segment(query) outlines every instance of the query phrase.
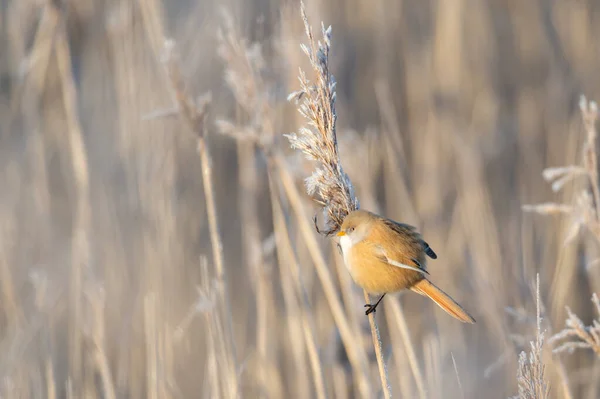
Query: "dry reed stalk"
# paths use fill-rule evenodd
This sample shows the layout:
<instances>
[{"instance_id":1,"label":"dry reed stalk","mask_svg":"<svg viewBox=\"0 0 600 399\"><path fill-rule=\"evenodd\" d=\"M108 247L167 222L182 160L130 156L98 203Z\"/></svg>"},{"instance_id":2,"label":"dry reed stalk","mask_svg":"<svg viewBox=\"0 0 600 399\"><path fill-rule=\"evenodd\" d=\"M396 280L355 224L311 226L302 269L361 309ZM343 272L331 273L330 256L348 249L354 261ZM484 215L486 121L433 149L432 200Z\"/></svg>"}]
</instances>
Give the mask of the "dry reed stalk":
<instances>
[{"instance_id":1,"label":"dry reed stalk","mask_svg":"<svg viewBox=\"0 0 600 399\"><path fill-rule=\"evenodd\" d=\"M229 370L229 360L226 355L228 350L228 344L223 325L222 317L219 317L218 308L215 306L204 312L206 330L207 348L209 352L207 365L209 374L210 388L213 394L211 397L218 397L237 398L239 386L231 387L231 380L226 374ZM203 257L200 260L200 271L201 285L200 290L201 296L207 298L213 303L220 296L218 280L210 275L207 259Z\"/></svg>"},{"instance_id":2,"label":"dry reed stalk","mask_svg":"<svg viewBox=\"0 0 600 399\"><path fill-rule=\"evenodd\" d=\"M495 266L502 265L502 255L499 242L497 222L494 215L490 190L486 186L481 155L477 152L472 144L460 137L451 143L460 168L460 190L458 190L459 204L458 216L469 248L473 255L473 265L495 265L488 268L477 267L468 273L475 273L475 277L468 279L477 281L477 285L472 288L479 290L478 296L482 317L488 317L488 322L494 325L489 329L501 343L509 347L510 343L507 338L508 332L502 319L494 316L506 301L504 297L508 291L505 286L506 280L503 275L503 269Z\"/></svg>"},{"instance_id":3,"label":"dry reed stalk","mask_svg":"<svg viewBox=\"0 0 600 399\"><path fill-rule=\"evenodd\" d=\"M219 55L226 65L225 80L232 91L239 107L252 120L249 127L242 128L226 121L217 121L221 133L245 140L237 140L238 156L240 168L239 177L241 191L239 204L242 218L244 251L253 280L255 294L257 298L256 346L258 350L258 363L256 367L261 391L274 385L267 383L267 369L274 369L269 355L267 342L272 341L269 337L269 315L273 313L273 288L266 274L263 256L259 222L257 216L258 209L257 196L258 177L254 152L256 147L264 150L268 144L260 139L270 140L272 136L272 129L269 104L261 98L267 94L260 91L264 85L259 75L264 64L259 44L255 44L252 48L242 39L234 27L232 16L225 10L222 10L222 28L218 32L219 45L218 50Z\"/></svg>"},{"instance_id":4,"label":"dry reed stalk","mask_svg":"<svg viewBox=\"0 0 600 399\"><path fill-rule=\"evenodd\" d=\"M293 179L285 165L285 161L279 156L275 155L273 160L277 166L275 168L296 218L300 232L307 247L314 264L335 322L338 328L350 362L356 373L358 389L362 397L370 397L370 385L366 368L366 358L361 346L357 344L356 340L337 294L334 282L318 243L313 233L313 225L308 222L307 215L301 196Z\"/></svg>"},{"instance_id":5,"label":"dry reed stalk","mask_svg":"<svg viewBox=\"0 0 600 399\"><path fill-rule=\"evenodd\" d=\"M373 343L378 362L378 367L381 380L384 397L391 398L391 386L389 380L387 366L383 357L382 342L378 326L375 320L375 316L369 317L370 327L371 327ZM373 303L369 295L365 289L364 293L365 303Z\"/></svg>"},{"instance_id":6,"label":"dry reed stalk","mask_svg":"<svg viewBox=\"0 0 600 399\"><path fill-rule=\"evenodd\" d=\"M257 200L258 174L256 167L255 149L258 144L255 140L237 140L237 145L239 164L239 183L241 190L239 197L244 254L255 288L257 320L256 325L256 346L258 350L258 360L256 367L261 391L273 386L268 381L267 370L274 370L272 357L269 351L269 342L274 342L273 335L274 329L270 327L272 321L274 299L272 281L268 278L263 256L260 225L258 217L259 208ZM267 94L259 92L262 85L258 70L264 64L259 45L255 45L252 52L234 28L233 20L227 11L222 10L223 27L218 33L219 44L218 49L219 55L226 63L225 79L234 94L240 108L247 113L249 118L254 118L256 127L265 130L269 111L267 104L261 109L258 97ZM269 131L261 131L263 137L270 137L273 133ZM219 121L222 133L225 122Z\"/></svg>"},{"instance_id":7,"label":"dry reed stalk","mask_svg":"<svg viewBox=\"0 0 600 399\"><path fill-rule=\"evenodd\" d=\"M417 388L419 398L423 399L427 398L427 394L424 380L410 335L410 333L403 309L397 298L389 298L387 305L390 309L390 311L385 313L388 319L388 324L396 326L403 344L404 348ZM399 361L400 358L397 353L396 355ZM401 368L397 367L400 373Z\"/></svg>"},{"instance_id":8,"label":"dry reed stalk","mask_svg":"<svg viewBox=\"0 0 600 399\"><path fill-rule=\"evenodd\" d=\"M318 79L314 87L300 68L299 77L301 90L291 94L290 98L302 102L298 109L308 122L308 127L301 128L298 134L288 135L292 147L301 150L309 159L317 161L320 165L306 181L307 192L323 207L327 228L323 233L329 235L338 230L345 216L351 211L359 208L358 200L355 196L351 182L343 170L339 158L336 134L335 89L336 82L329 70L328 59L331 42L331 28L322 27L323 42L316 43L306 15L304 3L301 1L301 12L309 45L301 45ZM369 317L384 397L391 398L391 388L386 367L381 350L382 345L374 315L370 313ZM370 303L368 293L364 291L365 300Z\"/></svg>"},{"instance_id":9,"label":"dry reed stalk","mask_svg":"<svg viewBox=\"0 0 600 399\"><path fill-rule=\"evenodd\" d=\"M561 204L552 202L532 205L524 205L522 210L545 215L552 215L563 214L569 217L569 226L564 239L564 245L573 241L584 227L600 242L600 183L598 175L597 132L596 125L598 118L598 105L593 101L589 101L582 95L579 105L585 132L585 136L581 165L570 165L559 167L549 167L543 170L543 178L550 183L553 191L558 192L562 190L566 184L580 177L585 177L589 188L585 188L573 196L571 204ZM597 283L596 273L592 272L592 261L585 269L592 282Z\"/></svg>"},{"instance_id":10,"label":"dry reed stalk","mask_svg":"<svg viewBox=\"0 0 600 399\"><path fill-rule=\"evenodd\" d=\"M30 158L33 165L34 175L32 185L37 217L36 218L40 232L46 239L52 236L49 228L51 217L51 201L48 158L46 154L48 145L52 140L45 137L51 132L46 123L42 104L47 85L48 70L51 63L59 22L63 20L50 1L43 3L43 11L31 49L26 58L21 64L21 72L24 80L19 92L14 95L14 106L18 106L24 111L12 113L17 117L21 116L24 124L24 132L30 132L28 140L31 152ZM23 314L17 305L13 284L12 276L5 261L3 253L0 263L0 277L3 295L3 302L9 323L19 324L23 319ZM55 391L55 387L50 385L55 381L47 381L48 394ZM48 365L52 367L51 358Z\"/></svg>"},{"instance_id":11,"label":"dry reed stalk","mask_svg":"<svg viewBox=\"0 0 600 399\"><path fill-rule=\"evenodd\" d=\"M105 294L102 288L96 287L88 291L88 298L90 303L92 323L92 327L90 332L92 349L95 368L99 374L102 384L103 390L103 394L106 399L117 399L108 357L106 352L105 323L104 313L105 309Z\"/></svg>"},{"instance_id":12,"label":"dry reed stalk","mask_svg":"<svg viewBox=\"0 0 600 399\"><path fill-rule=\"evenodd\" d=\"M273 221L275 230L278 248L279 263L281 267L293 282L296 295L300 304L299 308L304 338L312 373L317 398L322 399L326 398L326 394L321 360L319 356L317 346L314 335L314 325L311 315L311 308L306 290L302 282L299 265L293 250L293 248L285 222L282 206L273 178L271 173L269 178L270 184L271 201L273 210Z\"/></svg>"},{"instance_id":13,"label":"dry reed stalk","mask_svg":"<svg viewBox=\"0 0 600 399\"><path fill-rule=\"evenodd\" d=\"M333 396L334 398L345 399L351 397L349 387L350 385L347 380L347 375L342 365L336 364L333 367L331 374L332 374Z\"/></svg>"},{"instance_id":14,"label":"dry reed stalk","mask_svg":"<svg viewBox=\"0 0 600 399\"><path fill-rule=\"evenodd\" d=\"M204 138L204 137L198 139L197 148L201 161L203 182L212 248L215 263L215 267L219 297L219 301L224 309L223 314L225 321L225 336L228 342L227 348L225 352L228 358L227 372L228 384L228 396L234 399L237 395L238 385L237 377L235 347L231 309L226 284L225 272L223 262L223 248L218 228L214 192L211 175L211 165L210 154Z\"/></svg>"},{"instance_id":15,"label":"dry reed stalk","mask_svg":"<svg viewBox=\"0 0 600 399\"><path fill-rule=\"evenodd\" d=\"M193 308L188 314L184 320L176 330L176 337L181 334L198 311L205 317L206 329L204 336L207 351L205 367L204 389L205 397L209 398L222 396L221 383L225 382L219 379L219 372L220 366L217 361L217 351L220 346L215 333L214 320L217 319L214 315L214 291L207 261L205 257L201 257L199 261L200 278L201 284L198 288L199 298Z\"/></svg>"},{"instance_id":16,"label":"dry reed stalk","mask_svg":"<svg viewBox=\"0 0 600 399\"><path fill-rule=\"evenodd\" d=\"M158 364L156 347L155 346L157 341L156 334L157 325L156 320L156 295L153 293L148 293L144 299L144 325L146 348L146 396L150 399L159 399L158 384Z\"/></svg>"},{"instance_id":17,"label":"dry reed stalk","mask_svg":"<svg viewBox=\"0 0 600 399\"><path fill-rule=\"evenodd\" d=\"M46 399L56 399L56 389L54 373L53 368L51 357L47 357L45 364L45 369L46 391Z\"/></svg>"},{"instance_id":18,"label":"dry reed stalk","mask_svg":"<svg viewBox=\"0 0 600 399\"><path fill-rule=\"evenodd\" d=\"M65 382L65 387L66 395L67 399L74 399L75 397L73 391L73 384L70 378L68 378Z\"/></svg>"},{"instance_id":19,"label":"dry reed stalk","mask_svg":"<svg viewBox=\"0 0 600 399\"><path fill-rule=\"evenodd\" d=\"M518 398L523 399L544 399L549 397L549 386L545 379L545 368L542 357L544 334L541 329L542 318L541 313L540 286L539 279L539 274L537 274L536 285L536 338L535 342L530 342L530 351L528 357L524 350L519 357L519 363L517 376L518 388L519 391Z\"/></svg>"},{"instance_id":20,"label":"dry reed stalk","mask_svg":"<svg viewBox=\"0 0 600 399\"><path fill-rule=\"evenodd\" d=\"M423 349L425 376L427 382L428 392L427 390L428 397L439 398L445 397L442 393L441 379L443 378L443 374L441 370L441 361L442 357L441 354L440 341L438 336L433 334L428 334L422 340Z\"/></svg>"},{"instance_id":21,"label":"dry reed stalk","mask_svg":"<svg viewBox=\"0 0 600 399\"><path fill-rule=\"evenodd\" d=\"M313 391L307 382L310 381L309 367L307 363L305 354L307 354L306 336L303 332L303 319L305 316L301 307L302 306L296 294L290 273L281 266L279 276L280 274L281 290L283 295L287 327L286 329L289 337L289 345L286 345L291 353L293 360L290 364L286 374L290 383L288 387L288 392L293 392L295 397L302 398L310 398ZM278 249L277 254L277 258L280 265L288 261L288 258L282 254L282 250ZM279 235L280 231L276 229L274 234ZM320 360L317 353L317 358L320 364ZM312 355L309 351L308 356Z\"/></svg>"},{"instance_id":22,"label":"dry reed stalk","mask_svg":"<svg viewBox=\"0 0 600 399\"><path fill-rule=\"evenodd\" d=\"M41 96L45 87L47 72L55 42L57 29L61 20L60 16L55 7L51 1L47 1L44 7L43 13L37 30L31 50L22 65L22 72L25 76L26 80L22 89L22 97L16 96L21 102L21 106L29 108L35 107Z\"/></svg>"},{"instance_id":23,"label":"dry reed stalk","mask_svg":"<svg viewBox=\"0 0 600 399\"><path fill-rule=\"evenodd\" d=\"M572 353L577 349L591 349L596 355L600 357L600 301L596 293L594 293L591 300L598 316L598 318L592 321L592 325L586 326L578 316L567 307L568 318L565 323L566 328L554 335L549 339L548 343L552 345L562 340L566 340L560 345L554 348L553 352L558 353L567 352ZM567 339L572 338L576 340L567 340Z\"/></svg>"},{"instance_id":24,"label":"dry reed stalk","mask_svg":"<svg viewBox=\"0 0 600 399\"><path fill-rule=\"evenodd\" d=\"M87 156L81 125L79 119L77 103L77 92L74 81L68 37L63 19L58 31L54 49L56 55L60 77L69 146L76 196L75 214L73 219L72 234L70 301L72 308L70 315L69 330L70 349L69 354L69 374L74 394L79 396L83 372L82 323L82 291L83 271L89 264L91 255L90 230L91 217L89 185L89 174ZM59 19L61 12L54 3L50 2L52 11Z\"/></svg>"},{"instance_id":25,"label":"dry reed stalk","mask_svg":"<svg viewBox=\"0 0 600 399\"><path fill-rule=\"evenodd\" d=\"M456 375L457 382L459 389L460 395L462 399L465 399L464 389L463 388L462 383L460 378L458 368L453 354L451 351L451 356L455 373Z\"/></svg>"},{"instance_id":26,"label":"dry reed stalk","mask_svg":"<svg viewBox=\"0 0 600 399\"><path fill-rule=\"evenodd\" d=\"M163 355L164 373L164 378L165 380L164 385L165 392L169 394L170 397L177 398L183 397L183 396L177 385L175 377L175 352L172 343L174 343L174 334L170 327L164 322L165 326L162 328L161 341L161 347ZM164 397L167 397L166 393Z\"/></svg>"},{"instance_id":27,"label":"dry reed stalk","mask_svg":"<svg viewBox=\"0 0 600 399\"><path fill-rule=\"evenodd\" d=\"M7 257L8 249L8 245L6 244L8 241L9 226L4 225L9 223L7 219L3 219L2 226L0 226L1 232L0 239L2 244L0 244L0 284L2 292L2 298L3 308L9 325L18 325L18 320L22 318L22 313L19 307L16 294L14 288L13 278Z\"/></svg>"},{"instance_id":28,"label":"dry reed stalk","mask_svg":"<svg viewBox=\"0 0 600 399\"><path fill-rule=\"evenodd\" d=\"M220 34L221 39L220 54L227 64L226 80L234 93L238 103L247 113L252 122L245 126L241 127L227 121L217 122L222 133L238 139L252 140L261 148L268 160L270 178L276 178L281 181L286 196L289 200L298 221L301 233L307 246L334 317L334 321L338 327L351 364L357 375L358 387L362 397L370 397L370 387L366 365L366 355L354 342L353 335L336 294L334 283L321 250L313 234L300 194L288 169L287 163L279 151L273 147L273 121L272 108L263 94L269 92L265 84L260 77L263 63L260 47L256 44L249 46L242 40L238 38L231 28ZM232 23L226 20L226 27Z\"/></svg>"},{"instance_id":29,"label":"dry reed stalk","mask_svg":"<svg viewBox=\"0 0 600 399\"><path fill-rule=\"evenodd\" d=\"M261 232L258 216L259 210L257 200L258 173L256 168L255 149L254 143L237 141L239 165L240 165L239 180L241 191L239 195L239 205L241 216L242 235L244 244L244 256L247 262L255 287L255 293L257 300L256 344L259 360L256 366L259 381L263 388L268 390L270 386L267 370L274 369L269 343L276 342L272 334L276 331L270 327L273 321L274 309L273 304L275 303L272 284L273 279L268 278L262 249Z\"/></svg>"},{"instance_id":30,"label":"dry reed stalk","mask_svg":"<svg viewBox=\"0 0 600 399\"><path fill-rule=\"evenodd\" d=\"M546 168L543 172L544 179L552 184L552 190L559 193L567 183L581 176L586 177L589 189L584 189L576 194L572 200L572 204L547 203L532 205L524 205L522 210L545 215L552 215L563 214L568 216L570 225L563 241L564 246L576 238L583 227L590 231L595 239L600 242L600 190L598 176L597 134L596 125L598 118L598 107L596 103L588 100L582 96L579 104L586 135L584 144L581 164ZM593 350L596 354L600 354L600 324L595 319L592 326L587 327L581 322L580 318L567 307L568 318L566 322L566 328L550 338L549 343L553 344L566 338L575 337L580 341L567 341L554 349L554 353L571 352L578 348L588 348ZM572 398L567 374L564 366L559 358L554 358L554 364L559 375L564 394ZM589 266L585 268L590 279L596 282L596 277ZM600 316L600 307L597 303L597 297L594 292L592 299ZM563 290L570 290L567 286Z\"/></svg>"},{"instance_id":31,"label":"dry reed stalk","mask_svg":"<svg viewBox=\"0 0 600 399\"><path fill-rule=\"evenodd\" d=\"M179 68L177 57L174 52L174 42L166 40L165 45L163 62L165 66L176 101L178 113L190 132L195 135L198 154L200 158L203 184L211 243L212 248L219 302L222 308L222 314L226 324L224 334L227 344L224 348L225 364L225 375L227 391L227 397L236 398L239 387L236 365L235 344L232 319L223 258L223 247L218 225L212 171L210 152L206 140L205 120L210 99L208 95L195 101L188 93Z\"/></svg>"},{"instance_id":32,"label":"dry reed stalk","mask_svg":"<svg viewBox=\"0 0 600 399\"><path fill-rule=\"evenodd\" d=\"M205 121L208 105L210 101L209 96L193 99L187 89L179 67L179 59L174 50L175 42L165 39L165 31L158 3L151 1L141 1L140 5L147 36L156 55L160 55L169 79L169 83L175 98L176 108L163 112L154 113L153 117L163 117L178 114L183 123L196 138L196 149L200 159L205 202L216 280L218 303L222 310L216 314L214 322L218 324L217 328L220 332L213 333L219 337L217 344L219 348L218 355L222 383L224 388L222 393L227 397L237 397L239 388L236 356L235 339L233 329L232 315L223 256L223 245L219 229L215 199L215 190L212 178L212 164L210 152L206 137ZM225 320L221 321L225 326L221 326L219 315Z\"/></svg>"}]
</instances>

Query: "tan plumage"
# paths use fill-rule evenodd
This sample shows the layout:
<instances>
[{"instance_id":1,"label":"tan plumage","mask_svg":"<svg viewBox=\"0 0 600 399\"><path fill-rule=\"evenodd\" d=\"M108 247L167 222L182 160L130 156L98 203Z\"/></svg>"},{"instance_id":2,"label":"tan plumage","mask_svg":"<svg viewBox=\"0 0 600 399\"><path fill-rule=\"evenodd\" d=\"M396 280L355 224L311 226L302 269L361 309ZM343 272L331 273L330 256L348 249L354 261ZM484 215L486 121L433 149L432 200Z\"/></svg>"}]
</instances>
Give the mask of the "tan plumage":
<instances>
[{"instance_id":1,"label":"tan plumage","mask_svg":"<svg viewBox=\"0 0 600 399\"><path fill-rule=\"evenodd\" d=\"M369 293L376 294L383 294L408 289L428 297L449 314L462 322L471 323L476 322L458 303L427 279L426 260L426 255L434 259L438 257L414 227L389 220L367 211L358 210L347 215L338 234L346 265L355 282ZM374 310L377 305L365 305L369 308L368 313Z\"/></svg>"}]
</instances>

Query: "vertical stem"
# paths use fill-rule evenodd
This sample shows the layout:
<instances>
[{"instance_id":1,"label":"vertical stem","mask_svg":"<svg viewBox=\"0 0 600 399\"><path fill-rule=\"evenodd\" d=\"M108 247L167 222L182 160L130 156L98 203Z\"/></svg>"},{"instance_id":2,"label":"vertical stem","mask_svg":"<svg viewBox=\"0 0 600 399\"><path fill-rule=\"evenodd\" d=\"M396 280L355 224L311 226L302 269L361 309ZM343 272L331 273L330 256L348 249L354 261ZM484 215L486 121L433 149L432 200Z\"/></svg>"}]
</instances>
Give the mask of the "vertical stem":
<instances>
[{"instance_id":1,"label":"vertical stem","mask_svg":"<svg viewBox=\"0 0 600 399\"><path fill-rule=\"evenodd\" d=\"M46 360L45 368L46 386L46 394L47 399L56 399L56 389L52 362L49 356Z\"/></svg>"},{"instance_id":2,"label":"vertical stem","mask_svg":"<svg viewBox=\"0 0 600 399\"><path fill-rule=\"evenodd\" d=\"M340 334L350 362L356 373L358 389L362 397L371 397L371 390L368 375L366 356L364 352L359 350L359 346L355 341L355 337L352 333L347 319L344 314L343 309L335 289L332 278L315 237L311 225L307 220L306 214L300 196L292 178L286 168L281 157L275 156L274 161L282 184L293 209L301 231L312 258L326 297L336 324L340 330Z\"/></svg>"},{"instance_id":3,"label":"vertical stem","mask_svg":"<svg viewBox=\"0 0 600 399\"><path fill-rule=\"evenodd\" d=\"M425 387L425 383L417 359L414 347L412 343L406 320L404 313L397 299L392 297L388 301L387 306L391 313L387 313L389 322L390 325L393 317L401 336L404 345L404 349L417 386L417 389L419 393L419 398L424 399L427 397Z\"/></svg>"},{"instance_id":4,"label":"vertical stem","mask_svg":"<svg viewBox=\"0 0 600 399\"><path fill-rule=\"evenodd\" d=\"M273 329L269 327L271 323L270 317L273 313L273 301L272 288L269 280L266 275L262 246L260 224L258 218L257 190L258 180L255 157L255 145L251 142L243 142L239 141L237 145L239 165L239 182L240 188L239 203L243 241L243 252L253 282L256 299L256 346L258 350L257 375L258 390L261 396L267 395L270 386L267 375L267 370L278 370L271 365L272 361L268 350L269 342L275 342L270 334Z\"/></svg>"},{"instance_id":5,"label":"vertical stem","mask_svg":"<svg viewBox=\"0 0 600 399\"><path fill-rule=\"evenodd\" d=\"M303 330L304 338L313 376L317 398L322 399L326 399L325 387L321 362L318 354L317 345L314 336L314 329L312 321L309 317L310 306L306 290L302 283L297 259L293 251L293 247L285 224L284 213L280 199L278 195L273 178L274 173L270 169L269 176L271 199L273 211L273 220L278 249L279 263L286 274L291 275L287 278L293 280L297 296L301 304L301 319ZM288 255L284 259L284 254Z\"/></svg>"},{"instance_id":6,"label":"vertical stem","mask_svg":"<svg viewBox=\"0 0 600 399\"><path fill-rule=\"evenodd\" d=\"M596 141L597 133L595 125L596 124L598 111L595 103L589 104L586 102L582 107L582 115L587 135L586 140L586 145L584 149L584 162L588 172L593 194L595 204L596 216L596 222L600 223L600 191L598 177L598 170L596 150Z\"/></svg>"},{"instance_id":7,"label":"vertical stem","mask_svg":"<svg viewBox=\"0 0 600 399\"><path fill-rule=\"evenodd\" d=\"M373 311L368 316L372 334L373 343L376 355L382 387L383 393L385 399L391 399L391 387L389 383L388 371L383 357L382 348L382 343L379 331L378 326L375 320L375 315ZM365 289L364 292L364 297L367 304L371 302L369 295Z\"/></svg>"},{"instance_id":8,"label":"vertical stem","mask_svg":"<svg viewBox=\"0 0 600 399\"><path fill-rule=\"evenodd\" d=\"M223 308L223 314L226 332L226 338L228 341L228 377L230 380L228 385L229 393L229 397L233 398L237 396L238 383L235 356L235 344L233 332L233 327L231 311L225 280L225 274L223 262L223 249L217 221L217 214L214 196L214 191L211 172L211 161L209 151L204 136L199 136L197 142L197 150L201 160L202 177L203 183L212 249L215 266L217 287L219 298Z\"/></svg>"},{"instance_id":9,"label":"vertical stem","mask_svg":"<svg viewBox=\"0 0 600 399\"><path fill-rule=\"evenodd\" d=\"M55 46L55 50L61 77L62 92L67 126L68 140L73 172L76 195L75 215L73 219L72 234L71 265L70 302L73 308L70 314L69 333L70 342L69 363L70 380L72 383L75 396L79 396L82 377L82 338L81 333L82 311L82 290L83 270L89 262L90 254L89 229L91 217L89 191L89 175L86 150L81 127L78 117L77 102L77 96L71 64L71 56L65 28L63 20ZM54 7L52 12L59 13Z\"/></svg>"},{"instance_id":10,"label":"vertical stem","mask_svg":"<svg viewBox=\"0 0 600 399\"><path fill-rule=\"evenodd\" d=\"M144 299L144 323L146 346L146 381L147 383L146 394L149 399L158 399L158 367L156 343L156 298L154 293L149 293Z\"/></svg>"}]
</instances>

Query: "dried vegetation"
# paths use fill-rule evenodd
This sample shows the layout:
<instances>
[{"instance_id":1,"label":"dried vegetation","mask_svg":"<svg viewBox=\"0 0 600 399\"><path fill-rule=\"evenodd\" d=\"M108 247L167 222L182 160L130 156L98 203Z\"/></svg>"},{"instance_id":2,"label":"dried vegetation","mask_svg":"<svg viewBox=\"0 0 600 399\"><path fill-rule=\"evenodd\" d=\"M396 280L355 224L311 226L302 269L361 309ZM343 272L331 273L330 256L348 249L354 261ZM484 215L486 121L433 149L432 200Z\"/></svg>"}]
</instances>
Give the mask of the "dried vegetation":
<instances>
[{"instance_id":1,"label":"dried vegetation","mask_svg":"<svg viewBox=\"0 0 600 399\"><path fill-rule=\"evenodd\" d=\"M519 397L524 398L592 398L600 396L600 192L598 176L597 105L578 96L600 99L600 53L593 50L600 34L599 11L591 2L421 2L344 0L299 2L230 1L223 10L218 2L105 0L12 1L0 5L0 163L0 397L172 398L195 397L325 398L378 397L435 398ZM476 326L462 326L416 295L387 298L375 317L364 317L366 295L353 285L329 234L335 231L346 213L360 205L418 227L440 256L428 269L477 316Z\"/></svg>"}]
</instances>

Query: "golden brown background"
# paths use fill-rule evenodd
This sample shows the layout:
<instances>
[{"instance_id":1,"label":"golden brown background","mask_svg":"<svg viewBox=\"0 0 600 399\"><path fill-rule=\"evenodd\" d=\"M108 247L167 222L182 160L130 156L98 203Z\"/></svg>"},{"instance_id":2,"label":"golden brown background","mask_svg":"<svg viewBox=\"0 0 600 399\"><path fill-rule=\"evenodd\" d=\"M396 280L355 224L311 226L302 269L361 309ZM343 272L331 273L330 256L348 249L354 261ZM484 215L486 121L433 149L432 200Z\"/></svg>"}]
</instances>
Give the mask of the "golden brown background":
<instances>
[{"instance_id":1,"label":"golden brown background","mask_svg":"<svg viewBox=\"0 0 600 399\"><path fill-rule=\"evenodd\" d=\"M296 131L303 122L285 96L298 88L297 70L308 66L299 46L305 39L297 1L186 1L66 0L62 1L3 0L0 4L0 387L1 397L211 398L218 397L315 398L317 366L327 397L361 397L356 370L350 365L296 218L281 190L277 191L301 274L295 275L275 236L266 157L256 146L219 134L217 120L252 125L254 117L238 106L223 73L228 63L218 56L219 32L226 24L222 7L231 15L236 35L262 45L264 92L254 94L268 97L275 146L287 154L287 166L300 188L313 167L290 149L281 134ZM600 2L577 0L348 0L306 1L310 21L318 33L321 20L333 28L331 67L337 81L338 136L343 164L356 188L362 206L419 227L440 258L429 263L431 277L475 315L478 324L463 326L413 293L385 299L377 314L395 397L459 398L505 397L517 394L517 357L535 335L535 295L532 285L539 271L546 337L563 328L567 305L587 324L596 316L589 297L600 289L598 242L584 228L576 240L563 244L572 222L567 216L546 217L521 211L524 204L553 201L569 203L583 185L575 182L556 195L540 175L545 167L579 163L585 135L578 106L580 95L600 100ZM207 128L218 217L224 252L226 307L218 301L200 164L194 138L180 119L155 117L175 104L160 58L164 36L176 40L183 75L193 96L212 92ZM548 345L544 358L552 397L597 398L600 394L600 364L591 349L553 356ZM360 290L352 286L333 244L318 237L358 346L369 363L369 397L378 397L381 389ZM307 220L318 210L314 203L304 197ZM234 348L224 336L231 321ZM305 298L292 288L298 281L306 292Z\"/></svg>"}]
</instances>

